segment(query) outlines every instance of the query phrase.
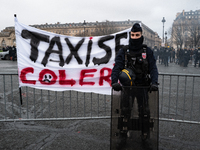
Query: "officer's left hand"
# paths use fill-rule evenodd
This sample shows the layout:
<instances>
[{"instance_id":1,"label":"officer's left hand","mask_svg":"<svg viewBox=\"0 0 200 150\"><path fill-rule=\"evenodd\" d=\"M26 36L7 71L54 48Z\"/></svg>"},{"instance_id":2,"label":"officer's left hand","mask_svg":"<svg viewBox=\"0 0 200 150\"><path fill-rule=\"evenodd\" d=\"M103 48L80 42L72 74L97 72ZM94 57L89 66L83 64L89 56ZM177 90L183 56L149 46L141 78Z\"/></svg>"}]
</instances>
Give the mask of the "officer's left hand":
<instances>
[{"instance_id":1,"label":"officer's left hand","mask_svg":"<svg viewBox=\"0 0 200 150\"><path fill-rule=\"evenodd\" d=\"M153 83L153 84L150 85L150 91L149 89L150 93L153 91L158 91L158 84Z\"/></svg>"}]
</instances>

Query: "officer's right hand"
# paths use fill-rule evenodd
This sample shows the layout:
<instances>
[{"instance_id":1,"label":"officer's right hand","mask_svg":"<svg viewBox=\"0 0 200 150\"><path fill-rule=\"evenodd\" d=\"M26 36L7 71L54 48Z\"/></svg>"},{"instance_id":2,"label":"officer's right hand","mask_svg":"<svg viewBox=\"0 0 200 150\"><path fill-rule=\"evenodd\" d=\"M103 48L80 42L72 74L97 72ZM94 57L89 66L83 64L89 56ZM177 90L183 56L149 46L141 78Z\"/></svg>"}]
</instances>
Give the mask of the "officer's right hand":
<instances>
[{"instance_id":1,"label":"officer's right hand","mask_svg":"<svg viewBox=\"0 0 200 150\"><path fill-rule=\"evenodd\" d=\"M150 93L153 91L158 91L158 83L154 84L151 84L150 87L150 91L149 89Z\"/></svg>"},{"instance_id":2,"label":"officer's right hand","mask_svg":"<svg viewBox=\"0 0 200 150\"><path fill-rule=\"evenodd\" d=\"M118 83L114 83L113 82L112 87L115 91L119 91L123 89L122 88L120 84Z\"/></svg>"}]
</instances>

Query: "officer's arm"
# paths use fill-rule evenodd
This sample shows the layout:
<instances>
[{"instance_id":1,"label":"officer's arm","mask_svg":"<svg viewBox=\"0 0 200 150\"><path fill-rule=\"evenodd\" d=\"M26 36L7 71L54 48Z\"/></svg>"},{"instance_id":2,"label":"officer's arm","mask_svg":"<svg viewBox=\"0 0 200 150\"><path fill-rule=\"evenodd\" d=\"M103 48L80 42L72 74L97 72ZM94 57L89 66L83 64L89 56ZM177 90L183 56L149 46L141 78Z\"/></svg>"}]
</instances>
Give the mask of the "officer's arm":
<instances>
[{"instance_id":1,"label":"officer's arm","mask_svg":"<svg viewBox=\"0 0 200 150\"><path fill-rule=\"evenodd\" d=\"M112 70L111 76L112 84L115 83L117 83L118 82L119 74L124 67L125 61L125 57L124 59L125 55L124 57L125 54L123 49L120 49L120 50L117 55L115 59L115 64Z\"/></svg>"},{"instance_id":2,"label":"officer's arm","mask_svg":"<svg viewBox=\"0 0 200 150\"><path fill-rule=\"evenodd\" d=\"M149 70L151 78L152 85L153 84L157 84L158 82L158 72L156 64L156 60L153 54L153 52L150 48L148 51L148 59L147 57L148 60Z\"/></svg>"}]
</instances>

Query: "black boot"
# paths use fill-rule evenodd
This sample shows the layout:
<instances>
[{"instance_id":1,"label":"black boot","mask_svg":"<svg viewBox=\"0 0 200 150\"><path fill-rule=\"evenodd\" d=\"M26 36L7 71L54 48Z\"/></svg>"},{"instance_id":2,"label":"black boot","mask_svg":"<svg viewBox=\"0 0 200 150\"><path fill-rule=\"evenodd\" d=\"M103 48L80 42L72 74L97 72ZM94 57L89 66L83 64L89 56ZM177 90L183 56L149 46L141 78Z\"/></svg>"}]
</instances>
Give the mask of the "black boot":
<instances>
[{"instance_id":1,"label":"black boot","mask_svg":"<svg viewBox=\"0 0 200 150\"><path fill-rule=\"evenodd\" d=\"M120 132L119 140L116 147L118 149L116 150L120 150L126 145L127 133L125 132L121 133Z\"/></svg>"}]
</instances>

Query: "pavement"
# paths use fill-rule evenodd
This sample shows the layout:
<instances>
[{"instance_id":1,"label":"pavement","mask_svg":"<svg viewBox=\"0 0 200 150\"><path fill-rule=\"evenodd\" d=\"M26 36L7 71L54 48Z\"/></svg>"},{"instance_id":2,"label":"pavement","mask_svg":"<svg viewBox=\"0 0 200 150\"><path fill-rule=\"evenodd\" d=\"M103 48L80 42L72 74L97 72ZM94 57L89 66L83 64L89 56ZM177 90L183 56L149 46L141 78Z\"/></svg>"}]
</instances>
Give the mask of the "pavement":
<instances>
[{"instance_id":1,"label":"pavement","mask_svg":"<svg viewBox=\"0 0 200 150\"><path fill-rule=\"evenodd\" d=\"M0 150L66 150L110 150L110 119L93 119L91 120L80 120L46 121L22 121L4 122L0 122ZM200 135L199 124L160 121L159 128L159 150L200 150ZM170 63L168 67L166 67L160 64L157 65L160 73L169 73L192 74L200 74L200 68L194 68L191 62L187 67L181 67L175 64ZM0 60L0 73L17 73L17 65L16 61L4 61Z\"/></svg>"},{"instance_id":2,"label":"pavement","mask_svg":"<svg viewBox=\"0 0 200 150\"><path fill-rule=\"evenodd\" d=\"M104 150L109 149L109 131L110 133L109 127L110 125L108 120L89 120L85 121L81 120L74 121L46 121L34 122L36 121L28 122L0 122L0 149L3 150L42 150L40 149L47 150L90 150Z\"/></svg>"},{"instance_id":3,"label":"pavement","mask_svg":"<svg viewBox=\"0 0 200 150\"><path fill-rule=\"evenodd\" d=\"M188 67L182 67L174 63L169 63L169 66L165 67L162 63L162 66L157 60L157 65L159 73L172 73L189 74L200 74L200 68L198 67L194 67L194 65L191 61L188 65ZM0 73L17 73L17 61L4 60L0 60Z\"/></svg>"},{"instance_id":4,"label":"pavement","mask_svg":"<svg viewBox=\"0 0 200 150\"><path fill-rule=\"evenodd\" d=\"M12 122L0 122L0 149L3 150L67 150L110 150L110 120L94 120L86 120L64 121L46 121ZM170 122L166 122L160 121L159 144L159 150L200 150L200 139L199 124L191 124Z\"/></svg>"}]
</instances>

